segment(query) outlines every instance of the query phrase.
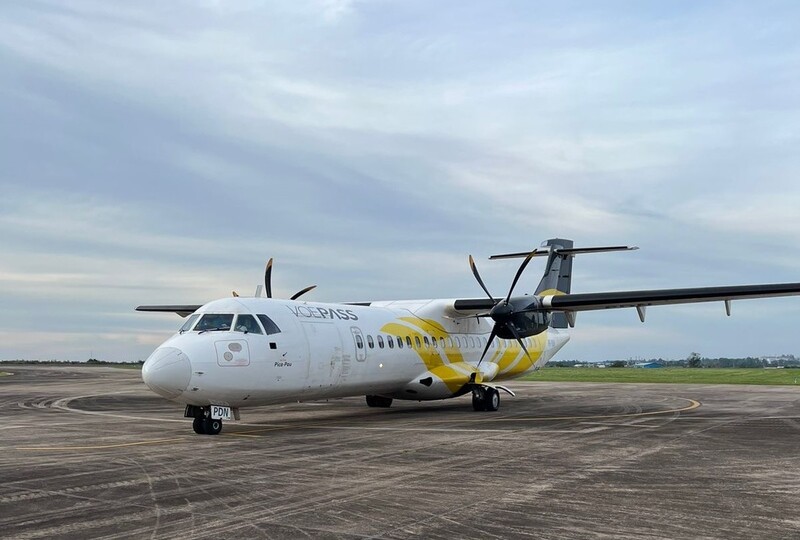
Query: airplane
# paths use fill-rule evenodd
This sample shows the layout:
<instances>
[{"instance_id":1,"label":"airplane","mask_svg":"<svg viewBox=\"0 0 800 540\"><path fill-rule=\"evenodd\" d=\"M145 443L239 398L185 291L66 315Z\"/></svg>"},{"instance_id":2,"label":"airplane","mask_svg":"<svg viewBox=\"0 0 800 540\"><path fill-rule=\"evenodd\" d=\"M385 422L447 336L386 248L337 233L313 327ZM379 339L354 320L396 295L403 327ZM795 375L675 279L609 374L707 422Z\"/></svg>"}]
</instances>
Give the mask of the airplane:
<instances>
[{"instance_id":1,"label":"airplane","mask_svg":"<svg viewBox=\"0 0 800 540\"><path fill-rule=\"evenodd\" d=\"M265 299L260 285L253 297L232 296L200 305L144 305L135 309L144 312L173 312L188 320L146 359L141 370L144 383L156 394L185 406L184 417L193 418L193 429L196 434L218 435L224 421L239 420L241 408L364 395L369 407L390 407L394 400L440 400L471 394L474 411L498 411L501 390L513 396L513 391L501 383L542 368L569 340L567 329L575 325L577 312L634 307L643 323L647 306L716 301L722 301L729 316L733 299L800 295L800 283L792 283L571 294L572 260L578 255L639 249L627 246L575 248L572 240L552 238L533 251L495 255L489 259L523 258L505 297L494 297L485 285L470 254L469 265L486 298L468 298L327 303L298 300L315 286L305 288L287 300L271 297L272 259L268 262L264 277ZM516 285L531 259L546 256L545 272L533 294L513 295Z\"/></svg>"}]
</instances>

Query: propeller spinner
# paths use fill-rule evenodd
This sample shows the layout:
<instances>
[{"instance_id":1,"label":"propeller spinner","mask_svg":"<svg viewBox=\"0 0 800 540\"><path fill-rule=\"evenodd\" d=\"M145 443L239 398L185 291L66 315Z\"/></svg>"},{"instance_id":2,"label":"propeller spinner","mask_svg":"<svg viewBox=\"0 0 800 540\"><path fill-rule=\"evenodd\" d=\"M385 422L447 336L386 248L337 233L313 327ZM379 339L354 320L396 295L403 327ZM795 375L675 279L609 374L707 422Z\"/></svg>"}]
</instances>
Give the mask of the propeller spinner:
<instances>
[{"instance_id":1,"label":"propeller spinner","mask_svg":"<svg viewBox=\"0 0 800 540\"><path fill-rule=\"evenodd\" d=\"M522 274L532 258L536 255L537 250L533 250L525 258L518 269L506 297L495 304L488 313L479 314L478 317L491 317L495 322L483 352L476 367L479 367L486 354L491 346L494 339L499 335L513 337L520 345L530 360L531 357L514 323L514 318L520 314L538 311L538 304L531 308L532 298L524 298L524 304L512 301L511 297L514 289ZM469 261L472 272L478 283L491 300L495 300L484 283L479 273L473 257L469 255Z\"/></svg>"}]
</instances>

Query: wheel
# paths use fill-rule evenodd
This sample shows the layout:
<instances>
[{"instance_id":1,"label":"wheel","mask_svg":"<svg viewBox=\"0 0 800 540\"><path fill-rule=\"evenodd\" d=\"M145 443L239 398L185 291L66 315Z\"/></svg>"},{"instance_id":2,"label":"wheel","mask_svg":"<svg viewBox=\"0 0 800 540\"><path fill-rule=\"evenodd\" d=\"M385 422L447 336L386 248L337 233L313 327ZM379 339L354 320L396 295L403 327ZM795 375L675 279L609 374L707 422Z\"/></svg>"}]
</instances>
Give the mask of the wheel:
<instances>
[{"instance_id":1,"label":"wheel","mask_svg":"<svg viewBox=\"0 0 800 540\"><path fill-rule=\"evenodd\" d=\"M193 421L193 429L196 434L205 434L205 432L203 422L203 418L196 417Z\"/></svg>"},{"instance_id":2,"label":"wheel","mask_svg":"<svg viewBox=\"0 0 800 540\"><path fill-rule=\"evenodd\" d=\"M486 411L498 411L500 404L500 398L499 391L494 388L488 388L485 393L484 406Z\"/></svg>"},{"instance_id":3,"label":"wheel","mask_svg":"<svg viewBox=\"0 0 800 540\"><path fill-rule=\"evenodd\" d=\"M209 418L203 418L202 422L205 434L210 435L216 435L220 433L222 429L222 420Z\"/></svg>"},{"instance_id":4,"label":"wheel","mask_svg":"<svg viewBox=\"0 0 800 540\"><path fill-rule=\"evenodd\" d=\"M481 389L476 389L478 390L473 390L472 397L472 405L474 411L481 411L485 410L484 399L485 392Z\"/></svg>"},{"instance_id":5,"label":"wheel","mask_svg":"<svg viewBox=\"0 0 800 540\"><path fill-rule=\"evenodd\" d=\"M366 402L369 407L374 407L387 408L391 406L394 399L380 396L368 395L366 397Z\"/></svg>"}]
</instances>

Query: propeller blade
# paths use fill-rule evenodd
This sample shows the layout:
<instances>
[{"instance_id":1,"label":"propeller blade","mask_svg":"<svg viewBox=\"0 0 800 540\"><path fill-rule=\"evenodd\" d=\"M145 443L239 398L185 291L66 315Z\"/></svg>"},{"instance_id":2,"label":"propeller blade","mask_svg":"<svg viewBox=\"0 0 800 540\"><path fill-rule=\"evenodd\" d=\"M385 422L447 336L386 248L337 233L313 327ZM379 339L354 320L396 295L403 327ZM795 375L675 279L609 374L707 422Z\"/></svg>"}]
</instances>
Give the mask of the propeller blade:
<instances>
[{"instance_id":1,"label":"propeller blade","mask_svg":"<svg viewBox=\"0 0 800 540\"><path fill-rule=\"evenodd\" d=\"M513 280L507 296L505 302L507 304L508 304L513 291L518 281L526 267L530 261L538 251L535 249L530 253L528 254L520 266Z\"/></svg>"},{"instance_id":2,"label":"propeller blade","mask_svg":"<svg viewBox=\"0 0 800 540\"><path fill-rule=\"evenodd\" d=\"M528 358L532 361L533 360L524 343L518 333L515 327L511 323L506 323L506 327L509 329L521 346Z\"/></svg>"},{"instance_id":3,"label":"propeller blade","mask_svg":"<svg viewBox=\"0 0 800 540\"><path fill-rule=\"evenodd\" d=\"M317 287L316 285L312 285L307 287L296 293L289 299L291 300L295 300L304 294Z\"/></svg>"},{"instance_id":4,"label":"propeller blade","mask_svg":"<svg viewBox=\"0 0 800 540\"><path fill-rule=\"evenodd\" d=\"M480 276L477 268L473 258L470 254L469 257L469 263L472 270L474 276L483 290L485 291L488 297L492 300L494 300L494 298L488 290Z\"/></svg>"},{"instance_id":5,"label":"propeller blade","mask_svg":"<svg viewBox=\"0 0 800 540\"><path fill-rule=\"evenodd\" d=\"M497 325L493 325L490 336L487 341L487 343L476 367L476 370L480 365L489 349L494 339L497 335L496 329Z\"/></svg>"},{"instance_id":6,"label":"propeller blade","mask_svg":"<svg viewBox=\"0 0 800 540\"><path fill-rule=\"evenodd\" d=\"M271 280L271 276L273 263L273 258L270 258L268 262L266 267L264 280L265 284L265 289L267 298L272 298Z\"/></svg>"}]
</instances>

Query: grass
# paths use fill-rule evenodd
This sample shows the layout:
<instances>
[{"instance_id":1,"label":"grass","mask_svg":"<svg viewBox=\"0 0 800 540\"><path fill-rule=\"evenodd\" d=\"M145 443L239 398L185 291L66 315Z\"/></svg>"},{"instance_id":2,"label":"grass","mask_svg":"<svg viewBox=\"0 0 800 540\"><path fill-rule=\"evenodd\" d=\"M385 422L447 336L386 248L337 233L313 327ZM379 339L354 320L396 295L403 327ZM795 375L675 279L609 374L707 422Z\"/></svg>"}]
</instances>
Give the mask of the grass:
<instances>
[{"instance_id":1,"label":"grass","mask_svg":"<svg viewBox=\"0 0 800 540\"><path fill-rule=\"evenodd\" d=\"M739 369L727 368L723 369L707 368L665 368L647 369L625 368L562 368L550 367L522 378L521 380L563 382L593 382L606 383L619 382L642 383L748 384L761 385L791 385L800 384L800 369Z\"/></svg>"},{"instance_id":2,"label":"grass","mask_svg":"<svg viewBox=\"0 0 800 540\"><path fill-rule=\"evenodd\" d=\"M5 372L1 372L0 370L0 377L7 376L11 375L11 373Z\"/></svg>"}]
</instances>

